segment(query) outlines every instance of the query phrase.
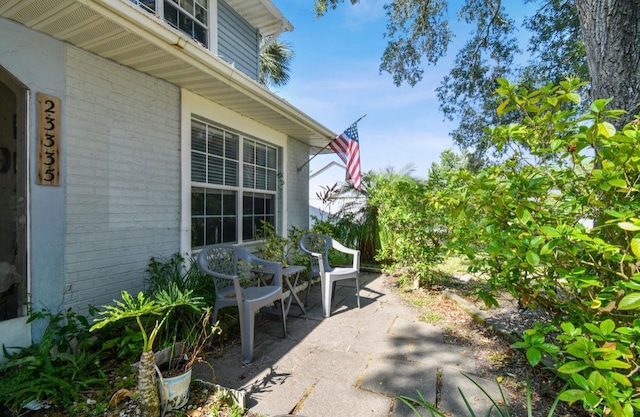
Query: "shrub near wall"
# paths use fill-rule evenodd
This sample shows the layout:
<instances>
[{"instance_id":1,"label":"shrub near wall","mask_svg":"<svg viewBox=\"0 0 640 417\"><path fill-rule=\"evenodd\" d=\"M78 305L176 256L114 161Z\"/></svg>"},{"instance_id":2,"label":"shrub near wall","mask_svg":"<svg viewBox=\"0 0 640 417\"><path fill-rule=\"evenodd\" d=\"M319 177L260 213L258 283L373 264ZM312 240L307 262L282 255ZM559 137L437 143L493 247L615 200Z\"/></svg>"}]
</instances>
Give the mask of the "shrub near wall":
<instances>
[{"instance_id":1,"label":"shrub near wall","mask_svg":"<svg viewBox=\"0 0 640 417\"><path fill-rule=\"evenodd\" d=\"M381 247L376 257L380 262L405 271L406 278L417 284L431 285L429 271L430 267L442 259L442 250L448 234L447 226L443 223L444 211L438 208L438 199L429 183L417 180L409 176L393 176L378 174L370 190L369 204L377 208L380 242Z\"/></svg>"},{"instance_id":2,"label":"shrub near wall","mask_svg":"<svg viewBox=\"0 0 640 417\"><path fill-rule=\"evenodd\" d=\"M607 109L608 100L596 100L583 115L579 113L578 79L530 92L501 80L498 92L504 99L497 112L519 112L521 123L487 129L490 138L499 149L510 150L511 157L503 163L474 174L462 170L457 177L465 185L450 190L452 200L458 200L454 210L460 220L452 244L471 259L473 269L485 274L494 289L506 289L525 303L543 307L557 318L557 326L539 327L526 332L517 347L525 349L530 362L536 365L546 353L555 359L558 371L572 386L561 395L561 399L570 402L581 401L584 407L600 415L631 416L640 414L640 375L639 371L640 309L640 183L640 132L638 119L618 130L614 126L620 111ZM482 294L489 305L495 302L493 293ZM550 331L560 332L557 337L550 337Z\"/></svg>"}]
</instances>

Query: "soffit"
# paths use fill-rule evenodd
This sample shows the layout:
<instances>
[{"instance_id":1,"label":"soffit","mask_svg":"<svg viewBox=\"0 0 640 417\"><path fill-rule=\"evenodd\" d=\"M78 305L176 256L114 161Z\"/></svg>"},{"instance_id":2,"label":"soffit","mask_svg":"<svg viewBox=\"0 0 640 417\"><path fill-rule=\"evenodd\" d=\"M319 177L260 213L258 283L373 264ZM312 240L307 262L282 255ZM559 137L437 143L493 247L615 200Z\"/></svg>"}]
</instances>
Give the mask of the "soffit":
<instances>
[{"instance_id":1,"label":"soffit","mask_svg":"<svg viewBox=\"0 0 640 417\"><path fill-rule=\"evenodd\" d=\"M276 35L280 33L293 30L293 26L284 16L270 0L225 0L229 5L254 27L259 29L261 34L264 36Z\"/></svg>"},{"instance_id":2,"label":"soffit","mask_svg":"<svg viewBox=\"0 0 640 417\"><path fill-rule=\"evenodd\" d=\"M313 146L323 147L336 134L219 58L187 36L152 14L145 11L128 0L0 0L0 16L9 19L93 53L182 87L247 117ZM271 2L267 0L227 0L233 8L258 3L264 5Z\"/></svg>"}]
</instances>

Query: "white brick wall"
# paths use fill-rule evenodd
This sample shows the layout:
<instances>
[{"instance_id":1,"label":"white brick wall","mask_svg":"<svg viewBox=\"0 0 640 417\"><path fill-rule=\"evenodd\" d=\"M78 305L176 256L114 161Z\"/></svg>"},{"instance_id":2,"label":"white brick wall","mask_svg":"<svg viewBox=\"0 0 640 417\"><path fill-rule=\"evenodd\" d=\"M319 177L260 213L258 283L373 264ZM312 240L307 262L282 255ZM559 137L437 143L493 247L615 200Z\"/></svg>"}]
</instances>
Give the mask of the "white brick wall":
<instances>
[{"instance_id":1,"label":"white brick wall","mask_svg":"<svg viewBox=\"0 0 640 417\"><path fill-rule=\"evenodd\" d=\"M299 229L308 229L309 221L309 163L298 172L298 167L302 166L309 158L309 146L292 138L288 138L288 154L287 169L289 174L285 182L288 198L288 221L284 233L286 234L292 225Z\"/></svg>"},{"instance_id":2,"label":"white brick wall","mask_svg":"<svg viewBox=\"0 0 640 417\"><path fill-rule=\"evenodd\" d=\"M118 298L122 289L136 293L144 287L145 269L151 256L168 256L179 250L180 182L180 90L173 85L69 46L67 50L67 67L65 107L65 130L62 148L66 158L66 181L65 306L84 312L88 304L99 306Z\"/></svg>"}]
</instances>

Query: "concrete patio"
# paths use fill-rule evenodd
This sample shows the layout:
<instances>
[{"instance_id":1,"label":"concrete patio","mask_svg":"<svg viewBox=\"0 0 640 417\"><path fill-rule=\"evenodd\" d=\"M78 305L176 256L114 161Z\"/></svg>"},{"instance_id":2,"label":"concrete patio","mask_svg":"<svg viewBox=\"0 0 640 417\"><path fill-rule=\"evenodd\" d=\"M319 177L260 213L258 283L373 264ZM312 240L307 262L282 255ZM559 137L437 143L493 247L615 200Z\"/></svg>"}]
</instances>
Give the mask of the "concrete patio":
<instances>
[{"instance_id":1,"label":"concrete patio","mask_svg":"<svg viewBox=\"0 0 640 417\"><path fill-rule=\"evenodd\" d=\"M253 412L263 416L296 415L311 417L412 416L416 415L397 396L417 397L419 390L428 401L454 416L468 415L468 411L458 391L459 386L478 415L486 415L492 403L462 373L469 375L496 399L501 398L496 383L474 376L475 366L471 352L464 347L444 343L440 328L418 321L417 311L402 300L395 292L385 275L364 272L361 276L361 309L357 308L353 281L346 281L344 286L338 285L330 319L322 316L319 284L312 286L305 315L293 304L287 322L287 337L283 339L278 317L262 313L256 320L256 338L253 363L242 365L240 344L226 347L220 356L209 360L215 369L216 381L220 385L246 391L247 407ZM211 380L211 371L205 364L195 368L195 377Z\"/></svg>"}]
</instances>

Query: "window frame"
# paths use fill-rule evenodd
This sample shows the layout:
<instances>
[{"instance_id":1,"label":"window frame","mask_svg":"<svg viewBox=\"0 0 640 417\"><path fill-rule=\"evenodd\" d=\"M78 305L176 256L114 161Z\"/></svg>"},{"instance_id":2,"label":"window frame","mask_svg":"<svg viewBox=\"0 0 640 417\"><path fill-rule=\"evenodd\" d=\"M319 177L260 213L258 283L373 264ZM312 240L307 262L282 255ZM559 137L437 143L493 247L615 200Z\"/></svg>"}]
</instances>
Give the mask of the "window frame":
<instances>
[{"instance_id":1,"label":"window frame","mask_svg":"<svg viewBox=\"0 0 640 417\"><path fill-rule=\"evenodd\" d=\"M212 14L216 13L215 0L154 0L150 1L140 0L129 0L133 3L147 12L155 14L172 27L189 36L198 43L202 44L205 48L210 49L214 39L212 35L215 31L211 24L217 20L212 18ZM198 26L204 29L204 37L200 40L194 36L195 30L190 33L180 28L180 16L184 15L192 21L192 27ZM165 11L165 1L171 3L178 13L177 21L174 23L169 20ZM204 22L196 17L196 11L197 7L203 8L206 15ZM180 4L184 1L192 1L194 11L190 12ZM206 2L206 7L201 6L201 2ZM149 3L153 2L153 8Z\"/></svg>"},{"instance_id":2,"label":"window frame","mask_svg":"<svg viewBox=\"0 0 640 417\"><path fill-rule=\"evenodd\" d=\"M280 180L283 175L282 147L267 140L258 138L192 114L189 123L191 127L189 139L188 156L190 162L189 167L189 186L192 197L191 204L193 204L193 191L201 189L224 193L233 192L236 200L235 229L235 241L225 242L231 244L248 244L259 243L264 240L256 237L258 227L257 222L261 218L271 217L275 229L282 221ZM223 132L223 136L236 136L238 141L237 156L238 167L235 185L227 185L227 179L223 174L220 183L211 183L194 180L194 147L193 129L196 124L204 125L208 128L205 133L205 143L210 128ZM245 172L248 167L253 167L255 172L257 168L264 168L273 174L273 184L266 180L263 188L257 188L255 180L252 187L245 184ZM194 218L213 218L218 215L213 215L208 216L205 209L203 214L196 213L194 207L190 205L189 213L190 223L189 236L190 250L197 251L205 245L215 243L206 241L207 233L206 222L203 228L204 238L203 245L194 246L193 226ZM245 202L245 198L252 198L253 204L257 200L262 199L266 207L269 196L271 201L271 213L258 213L253 208L248 212ZM248 144L254 144L254 149L252 163L246 162L245 149ZM253 227L250 238L246 238L245 223L248 218L252 219ZM265 149L266 158L263 166L260 162L256 151L258 147ZM214 157L206 159L227 161L220 155L208 153L208 147L204 153ZM204 179L209 181L208 170L205 170ZM223 214L218 216L222 219L229 216ZM222 156L227 156L223 147ZM195 150L200 155L201 150ZM272 163L270 158L275 158Z\"/></svg>"}]
</instances>

